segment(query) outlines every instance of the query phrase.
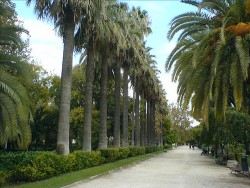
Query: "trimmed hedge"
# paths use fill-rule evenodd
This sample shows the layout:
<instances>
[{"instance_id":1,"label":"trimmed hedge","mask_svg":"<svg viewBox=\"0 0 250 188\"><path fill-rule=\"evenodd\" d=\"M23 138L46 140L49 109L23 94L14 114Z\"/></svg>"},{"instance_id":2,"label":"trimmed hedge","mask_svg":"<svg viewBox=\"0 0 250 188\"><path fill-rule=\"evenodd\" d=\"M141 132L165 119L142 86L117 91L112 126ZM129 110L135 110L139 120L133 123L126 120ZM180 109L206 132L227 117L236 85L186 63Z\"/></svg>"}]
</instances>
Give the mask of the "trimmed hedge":
<instances>
[{"instance_id":1,"label":"trimmed hedge","mask_svg":"<svg viewBox=\"0 0 250 188\"><path fill-rule=\"evenodd\" d=\"M30 182L42 180L62 174L67 172L80 170L92 167L126 158L153 152L159 151L163 149L163 147L153 146L151 147L137 147L119 148L115 148L101 149L98 151L87 152L82 150L76 151L68 155L57 155L56 152L0 152L0 186L7 183Z\"/></svg>"}]
</instances>

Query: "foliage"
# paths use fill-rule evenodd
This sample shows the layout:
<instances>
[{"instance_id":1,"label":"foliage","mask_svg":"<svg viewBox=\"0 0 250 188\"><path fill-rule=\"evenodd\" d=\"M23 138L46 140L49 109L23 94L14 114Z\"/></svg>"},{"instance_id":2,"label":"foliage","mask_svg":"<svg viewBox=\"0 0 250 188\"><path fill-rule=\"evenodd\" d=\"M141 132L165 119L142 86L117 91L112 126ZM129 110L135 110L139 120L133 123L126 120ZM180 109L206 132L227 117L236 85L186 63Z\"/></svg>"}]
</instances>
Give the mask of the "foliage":
<instances>
[{"instance_id":1,"label":"foliage","mask_svg":"<svg viewBox=\"0 0 250 188\"><path fill-rule=\"evenodd\" d=\"M130 151L129 156L132 157L139 155L142 155L146 153L146 148L144 147L133 146L135 147L130 146L132 147L128 147Z\"/></svg>"},{"instance_id":2,"label":"foliage","mask_svg":"<svg viewBox=\"0 0 250 188\"><path fill-rule=\"evenodd\" d=\"M130 152L129 148L124 147L122 148L117 148L119 149L119 153L120 153L119 159L124 159L128 157Z\"/></svg>"},{"instance_id":3,"label":"foliage","mask_svg":"<svg viewBox=\"0 0 250 188\"><path fill-rule=\"evenodd\" d=\"M172 104L169 107L169 115L171 119L172 125L172 137L174 140L176 136L177 138L177 142L180 143L184 143L189 139L187 134L188 130L189 129L192 122L191 117L188 111L185 109L179 106L174 106L176 105Z\"/></svg>"},{"instance_id":4,"label":"foliage","mask_svg":"<svg viewBox=\"0 0 250 188\"><path fill-rule=\"evenodd\" d=\"M29 182L41 180L56 176L61 174L84 169L100 165L104 163L112 162L130 157L133 157L138 155L142 155L146 153L151 153L164 150L162 146L153 146L151 147L138 147L120 148L116 148L102 149L98 151L86 152L88 151L77 150L68 155L57 155L56 152L0 152L0 174L4 174L4 176L1 176L0 185L9 182L13 183L20 182Z\"/></svg>"},{"instance_id":5,"label":"foliage","mask_svg":"<svg viewBox=\"0 0 250 188\"><path fill-rule=\"evenodd\" d=\"M162 151L164 147L162 146L146 146L145 149L145 153L151 153L159 151Z\"/></svg>"},{"instance_id":6,"label":"foliage","mask_svg":"<svg viewBox=\"0 0 250 188\"><path fill-rule=\"evenodd\" d=\"M109 163L94 167L69 173L55 177L46 180L30 183L26 183L19 185L18 186L18 187L23 188L34 188L32 187L41 188L45 188L43 187L50 188L57 188L65 186L79 181L83 181L94 176L107 173L112 170L118 169L122 167L126 167L127 166L141 161L147 159L156 155L155 153L151 153L153 154L142 155L125 159L117 161L113 163Z\"/></svg>"},{"instance_id":7,"label":"foliage","mask_svg":"<svg viewBox=\"0 0 250 188\"><path fill-rule=\"evenodd\" d=\"M177 135L176 131L175 131L170 117L166 116L167 117L163 118L163 141L164 145L167 144L173 145L172 144L172 143L176 143L177 141Z\"/></svg>"},{"instance_id":8,"label":"foliage","mask_svg":"<svg viewBox=\"0 0 250 188\"><path fill-rule=\"evenodd\" d=\"M27 152L1 152L0 155L0 170L13 170L19 166L25 166L29 164L34 158L36 154L36 152L32 152L31 151Z\"/></svg>"},{"instance_id":9,"label":"foliage","mask_svg":"<svg viewBox=\"0 0 250 188\"><path fill-rule=\"evenodd\" d=\"M57 76L47 72L40 66L35 63L37 62L31 62L27 67L29 71L32 82L26 83L25 86L28 91L30 99L31 112L33 116L33 122L31 123L32 135L32 142L28 149L32 150L54 150L56 145L57 125L59 112L58 110L60 87L60 78Z\"/></svg>"},{"instance_id":10,"label":"foliage","mask_svg":"<svg viewBox=\"0 0 250 188\"><path fill-rule=\"evenodd\" d=\"M87 168L95 166L97 166L103 163L104 159L102 155L101 156L101 152L97 151L87 152L88 151L83 151L77 150L79 151L74 151L72 154L76 156L75 161L75 163L74 170L78 170Z\"/></svg>"},{"instance_id":11,"label":"foliage","mask_svg":"<svg viewBox=\"0 0 250 188\"><path fill-rule=\"evenodd\" d=\"M249 81L249 21L249 0L243 0L228 1L224 0L204 0L200 1L196 0L192 1L186 0L181 1L197 8L197 10L192 12L187 12L177 16L171 21L171 27L168 33L168 38L171 39L180 31L180 35L176 46L171 53L166 64L166 70L170 70L173 65L173 80L178 81L178 99L181 104L186 107L191 103L191 109L192 113L197 119L203 117L203 120L208 124L209 119L210 107L214 107L214 113L218 119L224 119L226 110L228 106L233 106L240 111L248 112L249 104L249 97L248 93Z\"/></svg>"},{"instance_id":12,"label":"foliage","mask_svg":"<svg viewBox=\"0 0 250 188\"><path fill-rule=\"evenodd\" d=\"M100 149L101 155L105 158L105 162L107 163L116 161L116 160L120 159L120 150L117 148L108 148L106 149Z\"/></svg>"},{"instance_id":13,"label":"foliage","mask_svg":"<svg viewBox=\"0 0 250 188\"><path fill-rule=\"evenodd\" d=\"M26 69L26 64L22 61L27 60L29 54L28 50L26 51L27 44L22 40L21 35L27 32L21 25L17 18L14 4L9 0L4 0L0 2L0 32L1 30L0 37L0 145L4 145L8 142L10 144L15 145L15 149L19 148L26 149L28 146L31 140L30 120L29 103L28 95L26 90L23 86L21 81L23 80L28 81L28 72Z\"/></svg>"},{"instance_id":14,"label":"foliage","mask_svg":"<svg viewBox=\"0 0 250 188\"><path fill-rule=\"evenodd\" d=\"M236 156L238 152L247 152L248 150L250 139L248 133L250 129L250 119L249 115L241 112L237 112L234 108L228 108L225 114L225 121L220 121L215 117L213 109L210 111L209 122L209 127L203 122L198 126L191 129L191 134L194 140L196 140L199 146L205 146L207 147L212 146L215 150L216 153L220 153L228 158L232 159ZM218 150L219 147L221 151Z\"/></svg>"}]
</instances>

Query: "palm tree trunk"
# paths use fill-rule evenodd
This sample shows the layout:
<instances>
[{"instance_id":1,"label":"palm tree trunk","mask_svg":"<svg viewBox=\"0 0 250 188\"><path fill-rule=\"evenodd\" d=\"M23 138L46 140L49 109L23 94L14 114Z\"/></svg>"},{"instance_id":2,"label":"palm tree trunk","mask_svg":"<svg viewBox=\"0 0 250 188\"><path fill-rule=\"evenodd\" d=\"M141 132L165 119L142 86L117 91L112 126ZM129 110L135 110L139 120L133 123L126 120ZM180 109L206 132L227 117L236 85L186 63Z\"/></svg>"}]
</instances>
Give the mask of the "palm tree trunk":
<instances>
[{"instance_id":1,"label":"palm tree trunk","mask_svg":"<svg viewBox=\"0 0 250 188\"><path fill-rule=\"evenodd\" d=\"M103 149L107 148L107 91L108 73L108 59L106 55L104 55L101 65L101 77L100 96L100 119L99 138L99 142L98 147L99 149Z\"/></svg>"},{"instance_id":2,"label":"palm tree trunk","mask_svg":"<svg viewBox=\"0 0 250 188\"><path fill-rule=\"evenodd\" d=\"M152 146L155 146L155 140L156 142L155 133L155 102L152 102L151 105L151 123L152 121L151 126L152 138L151 136L152 139L152 143L151 141Z\"/></svg>"},{"instance_id":3,"label":"palm tree trunk","mask_svg":"<svg viewBox=\"0 0 250 188\"><path fill-rule=\"evenodd\" d=\"M150 108L151 104L150 106L150 100L147 100L147 134L146 132L147 136L147 146L150 146L151 145L150 140L151 142L151 131L150 124L151 126L150 122L151 124L150 119L150 112L151 106Z\"/></svg>"},{"instance_id":4,"label":"palm tree trunk","mask_svg":"<svg viewBox=\"0 0 250 188\"><path fill-rule=\"evenodd\" d=\"M120 71L120 62L119 59L115 66L115 99L114 104L115 104L114 121L114 147L120 147L120 82L121 78Z\"/></svg>"},{"instance_id":5,"label":"palm tree trunk","mask_svg":"<svg viewBox=\"0 0 250 188\"><path fill-rule=\"evenodd\" d=\"M129 143L128 142L128 74L129 68L128 66L124 66L123 79L123 133L122 146L124 147L128 147Z\"/></svg>"},{"instance_id":6,"label":"palm tree trunk","mask_svg":"<svg viewBox=\"0 0 250 188\"><path fill-rule=\"evenodd\" d=\"M86 73L86 77L85 96L84 117L83 137L83 150L90 151L91 151L91 134L92 114L92 99L93 91L92 93L93 88L94 72L94 51L92 38L90 39L89 40L89 45L87 51L87 56Z\"/></svg>"},{"instance_id":7,"label":"palm tree trunk","mask_svg":"<svg viewBox=\"0 0 250 188\"><path fill-rule=\"evenodd\" d=\"M132 123L131 132L131 146L135 146L135 88L133 88L133 100L132 98L133 103L133 107L131 117L131 125Z\"/></svg>"},{"instance_id":8,"label":"palm tree trunk","mask_svg":"<svg viewBox=\"0 0 250 188\"><path fill-rule=\"evenodd\" d=\"M147 107L147 102L145 98L144 103L144 107L143 111L144 117L144 146L147 146L148 145L147 138L148 132L147 129L148 131L147 120L147 109L146 105Z\"/></svg>"},{"instance_id":9,"label":"palm tree trunk","mask_svg":"<svg viewBox=\"0 0 250 188\"><path fill-rule=\"evenodd\" d=\"M135 90L136 95L135 104L135 146L140 146L140 121L139 123L140 112L139 107L140 101L139 96L140 98L139 89L139 83L140 82L136 81Z\"/></svg>"},{"instance_id":10,"label":"palm tree trunk","mask_svg":"<svg viewBox=\"0 0 250 188\"><path fill-rule=\"evenodd\" d=\"M145 109L146 111L145 105L144 92L142 92L141 97L141 106L140 121L140 129L141 127L140 133L141 133L140 137L141 141L140 144L141 146L145 146Z\"/></svg>"},{"instance_id":11,"label":"palm tree trunk","mask_svg":"<svg viewBox=\"0 0 250 188\"><path fill-rule=\"evenodd\" d=\"M69 122L70 112L71 90L72 68L73 55L74 41L74 31L75 27L73 13L71 14L67 13L66 16L63 41L64 41L63 58L62 64L61 83L60 103L59 112L58 130L57 139L57 147L56 149L58 154L69 154Z\"/></svg>"},{"instance_id":12,"label":"palm tree trunk","mask_svg":"<svg viewBox=\"0 0 250 188\"><path fill-rule=\"evenodd\" d=\"M150 102L150 114L149 116L150 120L149 118L150 125L150 129L149 130L150 134L149 141L150 139L149 143L151 147L152 146L154 145L154 109L153 109L154 107L152 99Z\"/></svg>"},{"instance_id":13,"label":"palm tree trunk","mask_svg":"<svg viewBox=\"0 0 250 188\"><path fill-rule=\"evenodd\" d=\"M160 141L159 145L162 146L163 146L163 118L161 114L160 125Z\"/></svg>"}]
</instances>

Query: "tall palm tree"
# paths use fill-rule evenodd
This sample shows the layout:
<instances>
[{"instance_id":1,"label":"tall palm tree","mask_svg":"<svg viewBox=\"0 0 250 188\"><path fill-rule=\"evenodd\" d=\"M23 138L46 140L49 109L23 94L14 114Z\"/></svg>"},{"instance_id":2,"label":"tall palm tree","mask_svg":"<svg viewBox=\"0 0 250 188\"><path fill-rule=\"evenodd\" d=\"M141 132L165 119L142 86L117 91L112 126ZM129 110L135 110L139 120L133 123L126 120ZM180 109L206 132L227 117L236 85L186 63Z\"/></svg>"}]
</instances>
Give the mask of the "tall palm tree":
<instances>
[{"instance_id":1,"label":"tall palm tree","mask_svg":"<svg viewBox=\"0 0 250 188\"><path fill-rule=\"evenodd\" d=\"M70 110L71 88L72 66L73 57L74 41L74 37L75 29L79 20L82 15L84 8L88 7L90 3L89 1L79 1L71 0L67 1L59 0L34 0L35 7L35 11L39 19L53 20L55 27L57 27L60 35L63 39L63 58L62 62L61 83L61 90L59 112L58 130L57 141L57 154L69 154L69 122ZM27 4L30 5L33 0L27 0Z\"/></svg>"},{"instance_id":2,"label":"tall palm tree","mask_svg":"<svg viewBox=\"0 0 250 188\"><path fill-rule=\"evenodd\" d=\"M86 91L84 117L84 128L83 145L83 149L87 150L91 150L91 126L92 98L92 94L94 63L97 59L101 62L101 78L101 92L102 92L100 104L101 117L100 127L99 148L107 148L107 132L106 128L107 114L106 90L107 86L108 62L112 58L110 55L112 50L117 51L124 41L125 41L122 34L121 29L121 25L119 22L124 15L122 10L115 0L109 1L105 1L101 0L99 1L94 1L95 6L99 8L100 11L95 12L93 11L86 17L82 19L81 24L81 28L85 28L85 30L77 32L76 36L77 39L76 44L78 49L87 48L87 58L86 81Z\"/></svg>"}]
</instances>

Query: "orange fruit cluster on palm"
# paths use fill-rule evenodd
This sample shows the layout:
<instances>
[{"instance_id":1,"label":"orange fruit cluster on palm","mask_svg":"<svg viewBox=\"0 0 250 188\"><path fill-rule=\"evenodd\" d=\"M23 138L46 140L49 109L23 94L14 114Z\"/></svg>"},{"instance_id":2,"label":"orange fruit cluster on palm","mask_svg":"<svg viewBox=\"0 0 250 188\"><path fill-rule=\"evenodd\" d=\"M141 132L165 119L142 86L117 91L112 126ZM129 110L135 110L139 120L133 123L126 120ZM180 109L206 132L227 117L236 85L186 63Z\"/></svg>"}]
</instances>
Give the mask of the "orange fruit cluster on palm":
<instances>
[{"instance_id":1,"label":"orange fruit cluster on palm","mask_svg":"<svg viewBox=\"0 0 250 188\"><path fill-rule=\"evenodd\" d=\"M225 31L229 33L231 33L236 36L243 36L249 33L250 33L250 25L249 23L245 23L241 22L236 25L233 25L226 28Z\"/></svg>"}]
</instances>

